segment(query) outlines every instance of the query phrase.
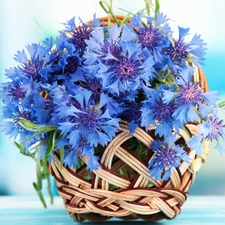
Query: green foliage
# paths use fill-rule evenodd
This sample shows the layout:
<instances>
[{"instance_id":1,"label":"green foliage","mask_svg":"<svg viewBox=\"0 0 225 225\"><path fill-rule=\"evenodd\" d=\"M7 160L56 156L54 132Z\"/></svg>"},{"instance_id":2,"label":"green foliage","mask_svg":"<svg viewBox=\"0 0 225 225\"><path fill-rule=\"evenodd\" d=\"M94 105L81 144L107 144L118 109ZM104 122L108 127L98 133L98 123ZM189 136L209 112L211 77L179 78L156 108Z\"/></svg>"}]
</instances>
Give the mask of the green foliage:
<instances>
[{"instance_id":1,"label":"green foliage","mask_svg":"<svg viewBox=\"0 0 225 225\"><path fill-rule=\"evenodd\" d=\"M156 14L160 9L160 5L159 0L155 0L155 3L153 3L153 0L144 0L145 4L145 10L148 16L152 16L151 13L152 15L151 10L154 14L155 16Z\"/></svg>"},{"instance_id":2,"label":"green foliage","mask_svg":"<svg viewBox=\"0 0 225 225\"><path fill-rule=\"evenodd\" d=\"M43 185L43 179L47 179L48 186L47 188L50 198L51 205L53 202L53 196L51 190L50 176L49 172L47 168L48 160L49 157L52 153L55 148L57 135L58 131L56 126L40 126L33 123L23 118L19 117L18 117L16 118L15 118L18 122L23 128L32 132L34 132L34 135L24 141L24 142L20 143L14 142L15 146L20 150L20 153L24 155L32 158L36 163L36 173L37 181L33 182L33 186L37 193L42 203L46 209L47 205L44 199L42 191ZM36 137L40 136L42 134L48 134L46 139L37 143L33 146L27 151L24 147L24 143L29 140ZM46 146L47 146L45 155L43 160L40 159L40 147L46 144ZM63 160L64 158L64 150L62 147L60 150L60 159Z\"/></svg>"},{"instance_id":3,"label":"green foliage","mask_svg":"<svg viewBox=\"0 0 225 225\"><path fill-rule=\"evenodd\" d=\"M118 21L113 11L113 0L109 0L111 1L109 2L106 0L100 0L99 3L102 8L106 13L107 14L112 17L115 22L119 26L127 23L130 18L130 17L132 14L132 13L123 9L119 8L120 9L125 12L129 13L123 17L125 18L121 21ZM146 15L151 16L152 16L152 12L153 13L155 17L156 13L160 10L160 5L159 0L155 0L153 4L153 0L144 0L145 4L145 8L143 9L136 13L138 13L142 11L145 11ZM110 21L109 19L109 23L110 25Z\"/></svg>"},{"instance_id":4,"label":"green foliage","mask_svg":"<svg viewBox=\"0 0 225 225\"><path fill-rule=\"evenodd\" d=\"M17 117L13 120L17 120L19 125L25 129L32 132L39 133L46 133L50 131L58 129L56 128L58 127L53 125L51 126L52 125L47 126L43 126L37 125L33 123L22 117Z\"/></svg>"}]
</instances>

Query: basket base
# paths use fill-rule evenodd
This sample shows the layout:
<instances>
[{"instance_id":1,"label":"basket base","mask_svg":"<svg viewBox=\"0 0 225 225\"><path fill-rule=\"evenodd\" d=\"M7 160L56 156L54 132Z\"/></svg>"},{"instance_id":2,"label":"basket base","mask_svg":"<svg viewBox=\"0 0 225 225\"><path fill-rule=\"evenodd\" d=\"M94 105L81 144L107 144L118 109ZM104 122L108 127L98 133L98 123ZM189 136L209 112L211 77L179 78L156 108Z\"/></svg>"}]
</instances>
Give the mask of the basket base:
<instances>
[{"instance_id":1,"label":"basket base","mask_svg":"<svg viewBox=\"0 0 225 225\"><path fill-rule=\"evenodd\" d=\"M103 222L116 217L111 217L105 216L95 213L78 214L74 213L69 213L69 215L75 222L79 222L81 223L85 221L86 220L92 222ZM142 215L132 214L128 216L122 217L117 217L117 218L125 221L129 221L141 219L141 220L151 222L156 222L165 219L170 219L166 217L165 216L163 213L157 213L159 214L149 215Z\"/></svg>"},{"instance_id":2,"label":"basket base","mask_svg":"<svg viewBox=\"0 0 225 225\"><path fill-rule=\"evenodd\" d=\"M197 169L190 169L190 164L183 161L179 168L171 168L171 177L167 181L155 180L150 176L148 165L154 154L149 149L153 140L155 127L150 125L148 132L138 126L133 136L129 134L128 124L125 122L121 123L121 130L113 140L106 148L98 149L100 158L101 166L97 170L91 171L87 171L87 158L80 156L81 164L79 168L69 168L60 165L60 158L56 151L56 159L49 164L49 171L56 180L58 193L64 200L65 208L69 215L77 222L82 222L86 220L94 222L102 222L113 218L117 218L123 220L143 220L153 222L165 219L169 220L173 219L180 214L182 207L188 196L188 188L192 185L196 175ZM188 139L186 132L181 132L178 141L184 145ZM192 135L196 130L196 125L187 125L188 130ZM196 156L194 151L191 151L189 155L193 162L195 162ZM143 143L143 147L141 152L138 150L139 142ZM132 140L133 145L130 145L130 140Z\"/></svg>"}]
</instances>

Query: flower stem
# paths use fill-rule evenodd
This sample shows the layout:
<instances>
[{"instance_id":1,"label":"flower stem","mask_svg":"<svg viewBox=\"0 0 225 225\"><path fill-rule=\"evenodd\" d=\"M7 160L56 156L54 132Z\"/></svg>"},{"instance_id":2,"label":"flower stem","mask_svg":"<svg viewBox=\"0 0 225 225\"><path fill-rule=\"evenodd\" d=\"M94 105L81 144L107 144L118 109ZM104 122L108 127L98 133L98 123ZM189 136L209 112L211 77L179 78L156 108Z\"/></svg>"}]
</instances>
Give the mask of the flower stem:
<instances>
[{"instance_id":1,"label":"flower stem","mask_svg":"<svg viewBox=\"0 0 225 225\"><path fill-rule=\"evenodd\" d=\"M110 2L109 4L106 0L103 0L99 1L99 3L100 5L107 14L112 17L115 22L119 27L120 25L120 24L115 15L113 11L113 0L110 0ZM110 22L110 19L109 20Z\"/></svg>"},{"instance_id":2,"label":"flower stem","mask_svg":"<svg viewBox=\"0 0 225 225\"><path fill-rule=\"evenodd\" d=\"M51 186L50 175L47 175L47 181L48 185L47 188L50 198L50 203L53 204L53 198L54 198L51 190Z\"/></svg>"},{"instance_id":3,"label":"flower stem","mask_svg":"<svg viewBox=\"0 0 225 225\"><path fill-rule=\"evenodd\" d=\"M152 12L153 10L155 17L158 11L159 13L160 7L160 5L159 0L155 0L155 4L153 6L153 0L144 0L145 4L145 10L148 16L151 16L151 10L152 8Z\"/></svg>"},{"instance_id":4,"label":"flower stem","mask_svg":"<svg viewBox=\"0 0 225 225\"><path fill-rule=\"evenodd\" d=\"M159 13L160 9L160 5L159 0L155 0L155 17L158 11Z\"/></svg>"},{"instance_id":5,"label":"flower stem","mask_svg":"<svg viewBox=\"0 0 225 225\"><path fill-rule=\"evenodd\" d=\"M112 5L113 1L114 0L110 0L110 3L109 12L113 19L117 24L119 26L120 25L113 11L113 3Z\"/></svg>"},{"instance_id":6,"label":"flower stem","mask_svg":"<svg viewBox=\"0 0 225 225\"><path fill-rule=\"evenodd\" d=\"M221 108L225 106L225 101L223 101L219 104L219 108Z\"/></svg>"}]
</instances>

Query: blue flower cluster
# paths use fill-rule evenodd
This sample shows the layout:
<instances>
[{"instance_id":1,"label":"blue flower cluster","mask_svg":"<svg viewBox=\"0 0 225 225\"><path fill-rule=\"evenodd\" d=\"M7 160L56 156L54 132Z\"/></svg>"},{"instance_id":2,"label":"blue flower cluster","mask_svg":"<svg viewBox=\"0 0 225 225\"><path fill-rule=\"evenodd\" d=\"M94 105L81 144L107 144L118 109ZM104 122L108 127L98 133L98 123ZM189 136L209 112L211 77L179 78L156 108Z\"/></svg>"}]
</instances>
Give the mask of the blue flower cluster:
<instances>
[{"instance_id":1,"label":"blue flower cluster","mask_svg":"<svg viewBox=\"0 0 225 225\"><path fill-rule=\"evenodd\" d=\"M84 23L79 17L79 24L76 25L77 18L73 18L65 24L65 28L56 39L50 38L38 44L27 45L25 50L18 51L15 58L19 65L6 71L6 75L9 81L2 84L1 89L2 100L4 104L2 114L3 127L5 134L18 139L27 152L35 144L41 151L41 158L51 159L52 152L58 149L63 149L64 154L63 164L70 167L76 167L78 162L78 156L87 157L89 170L96 170L100 165L94 149L99 146L106 146L120 130L119 121L124 120L128 121L131 135L139 125L148 131L149 124L156 126L155 134L157 138L151 147L155 154L149 166L150 172L154 178L168 180L172 167L179 167L182 160L189 162L188 153L183 147L177 144L175 135L187 123L199 123L199 136L193 136L189 142L189 147L196 150L201 156L204 139L220 141L225 137L225 129L223 121L219 119L219 110L216 104L218 97L218 92L204 92L199 82L194 80L194 67L203 64L205 52L205 44L199 35L195 35L190 41L185 40L189 30L181 27L178 28L179 34L178 38L173 38L169 23L169 19L159 11L155 17L147 17L140 13L132 17L129 22L120 25L116 24L104 25L101 20L94 16L92 22ZM217 146L221 152L225 151L223 145L219 142Z\"/></svg>"}]
</instances>

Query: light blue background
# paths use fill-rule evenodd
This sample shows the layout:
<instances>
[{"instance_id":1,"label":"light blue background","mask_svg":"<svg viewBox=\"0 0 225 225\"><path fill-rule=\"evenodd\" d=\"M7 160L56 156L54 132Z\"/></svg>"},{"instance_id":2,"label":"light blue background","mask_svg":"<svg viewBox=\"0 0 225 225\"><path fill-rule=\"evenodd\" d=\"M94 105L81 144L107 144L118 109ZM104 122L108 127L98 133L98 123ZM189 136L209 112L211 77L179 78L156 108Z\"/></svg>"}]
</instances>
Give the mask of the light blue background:
<instances>
[{"instance_id":1,"label":"light blue background","mask_svg":"<svg viewBox=\"0 0 225 225\"><path fill-rule=\"evenodd\" d=\"M62 23L76 15L80 16L85 21L92 19L92 15L96 12L98 17L106 15L100 7L97 0L21 0L0 0L0 75L1 83L4 79L4 70L15 65L13 57L17 50L22 50L24 46L32 42L38 42L42 37L56 36L59 30L63 28ZM221 0L161 0L161 10L173 21L171 24L176 34L178 25L184 27L191 27L190 38L196 33L201 34L208 47L205 64L203 67L205 73L211 90L219 90L221 95L225 95L225 90L224 86L225 82L225 1ZM12 140L7 140L9 139L1 134L0 139L0 194L27 195L35 194L31 183L36 180L35 165L32 160L21 155L18 151L12 144ZM192 188L189 190L190 194L225 194L225 155L221 157L217 151L211 151L206 164L202 167ZM114 0L115 6L135 12L144 7L144 0ZM116 13L122 11L115 9Z\"/></svg>"}]
</instances>

